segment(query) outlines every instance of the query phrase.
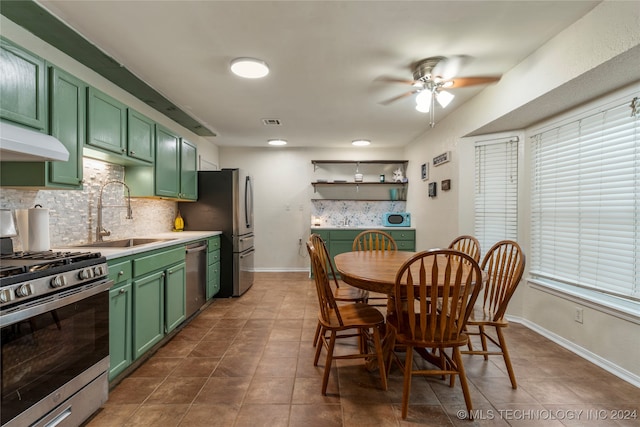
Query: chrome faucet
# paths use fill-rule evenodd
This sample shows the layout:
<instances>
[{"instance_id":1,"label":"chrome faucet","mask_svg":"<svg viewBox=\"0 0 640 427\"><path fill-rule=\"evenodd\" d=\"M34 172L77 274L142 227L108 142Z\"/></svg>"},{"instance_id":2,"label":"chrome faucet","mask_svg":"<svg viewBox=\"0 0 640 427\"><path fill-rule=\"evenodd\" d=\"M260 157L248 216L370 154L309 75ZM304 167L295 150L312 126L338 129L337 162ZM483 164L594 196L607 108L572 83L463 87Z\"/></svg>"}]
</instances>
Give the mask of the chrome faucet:
<instances>
[{"instance_id":1,"label":"chrome faucet","mask_svg":"<svg viewBox=\"0 0 640 427\"><path fill-rule=\"evenodd\" d=\"M112 180L107 182L101 186L100 191L97 208L97 218L96 237L96 241L99 242L103 241L103 236L110 236L111 232L105 229L102 224L102 209L105 207L127 207L127 215L126 219L133 219L131 205L130 189L125 182L117 180ZM111 184L121 184L126 188L127 192L127 205L103 205L102 198L103 200L103 192L104 188Z\"/></svg>"}]
</instances>

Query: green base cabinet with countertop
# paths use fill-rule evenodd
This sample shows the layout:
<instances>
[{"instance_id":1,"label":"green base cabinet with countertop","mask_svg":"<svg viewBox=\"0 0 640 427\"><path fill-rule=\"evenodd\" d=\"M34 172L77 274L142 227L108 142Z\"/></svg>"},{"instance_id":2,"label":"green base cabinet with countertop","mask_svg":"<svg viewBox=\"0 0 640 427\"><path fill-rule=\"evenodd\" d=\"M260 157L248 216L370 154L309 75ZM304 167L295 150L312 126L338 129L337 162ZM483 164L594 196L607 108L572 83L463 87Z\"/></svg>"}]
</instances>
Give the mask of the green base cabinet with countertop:
<instances>
[{"instance_id":1,"label":"green base cabinet with countertop","mask_svg":"<svg viewBox=\"0 0 640 427\"><path fill-rule=\"evenodd\" d=\"M311 228L310 233L315 233L320 235L325 242L331 258L335 257L338 254L352 251L353 241L357 235L366 230L362 228L355 229L353 228L338 228L334 229L328 228ZM398 246L398 250L407 251L415 251L415 229L405 228L377 228L373 227L369 229L382 230L390 234L394 239Z\"/></svg>"},{"instance_id":2,"label":"green base cabinet with countertop","mask_svg":"<svg viewBox=\"0 0 640 427\"><path fill-rule=\"evenodd\" d=\"M169 333L186 320L186 278L185 245L181 244L167 248L159 249L128 256L108 260L109 276L115 283L110 292L110 361L109 380L113 379L165 337Z\"/></svg>"}]
</instances>

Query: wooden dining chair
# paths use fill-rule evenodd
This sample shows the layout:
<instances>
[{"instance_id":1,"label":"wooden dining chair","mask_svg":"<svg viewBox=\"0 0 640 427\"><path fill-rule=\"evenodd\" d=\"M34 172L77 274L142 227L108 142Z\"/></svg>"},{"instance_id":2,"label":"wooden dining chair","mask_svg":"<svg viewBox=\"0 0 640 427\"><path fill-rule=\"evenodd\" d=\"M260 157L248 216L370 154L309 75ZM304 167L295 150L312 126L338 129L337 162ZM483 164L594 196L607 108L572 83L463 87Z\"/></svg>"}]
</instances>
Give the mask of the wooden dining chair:
<instances>
[{"instance_id":1,"label":"wooden dining chair","mask_svg":"<svg viewBox=\"0 0 640 427\"><path fill-rule=\"evenodd\" d=\"M331 259L328 250L324 241L319 234L315 233L310 236L309 240L316 249L326 273L329 277L330 283L333 283L333 295L335 300L340 302L365 303L369 296L368 291L349 286L338 279ZM318 322L313 341L314 348L317 344L321 328L320 322Z\"/></svg>"},{"instance_id":2,"label":"wooden dining chair","mask_svg":"<svg viewBox=\"0 0 640 427\"><path fill-rule=\"evenodd\" d=\"M332 364L334 359L360 359L377 360L383 390L387 390L387 380L381 341L381 332L384 327L385 321L384 316L375 308L363 303L337 304L325 269L317 248L309 241L306 245L314 267L314 277L319 305L319 312L318 317L321 327L319 338L322 345L318 345L316 351L314 359L314 366L317 366L322 348L326 348L327 353L322 384L322 394L325 396ZM358 337L358 353L334 355L334 351L337 338ZM373 351L369 352L369 340L373 341ZM354 333L337 335L345 331Z\"/></svg>"},{"instance_id":3,"label":"wooden dining chair","mask_svg":"<svg viewBox=\"0 0 640 427\"><path fill-rule=\"evenodd\" d=\"M442 376L451 375L450 386L454 387L456 375L460 377L460 381L469 417L472 417L472 403L459 348L468 344L468 336L464 333L465 323L472 310L481 288L482 273L476 261L469 255L448 249L438 249L418 253L406 261L397 273L394 294L395 311L387 316L387 325L395 330L395 345L406 350L404 363L394 351L393 356L404 371L404 380L402 402L402 419L407 417L412 376ZM431 369L414 369L413 358L414 348L419 350L428 349L439 359L439 365ZM451 350L450 356L445 350ZM433 301L438 301L437 308Z\"/></svg>"},{"instance_id":4,"label":"wooden dining chair","mask_svg":"<svg viewBox=\"0 0 640 427\"><path fill-rule=\"evenodd\" d=\"M365 230L357 235L354 239L352 246L352 251L397 251L397 244L393 237L389 233L379 230ZM388 299L386 295L370 295L367 301L370 305L378 307L386 307Z\"/></svg>"},{"instance_id":5,"label":"wooden dining chair","mask_svg":"<svg viewBox=\"0 0 640 427\"><path fill-rule=\"evenodd\" d=\"M468 235L459 236L451 242L448 248L460 251L469 255L478 263L480 262L480 254L481 254L479 241L475 237Z\"/></svg>"},{"instance_id":6,"label":"wooden dining chair","mask_svg":"<svg viewBox=\"0 0 640 427\"><path fill-rule=\"evenodd\" d=\"M480 335L482 350L474 350L470 340L468 346L469 350L462 352L466 354L483 355L486 361L489 355L502 355L504 360L513 390L517 388L516 380L504 335L502 329L508 326L508 322L504 317L508 304L516 289L522 277L525 266L525 255L517 242L509 240L504 240L495 244L487 253L482 262L482 268L486 274L486 278L481 307L480 303L471 314L467 324L467 335ZM487 346L487 339L498 347L497 351L489 350ZM495 337L489 334L486 328L495 330Z\"/></svg>"},{"instance_id":7,"label":"wooden dining chair","mask_svg":"<svg viewBox=\"0 0 640 427\"><path fill-rule=\"evenodd\" d=\"M367 230L358 234L354 239L352 246L352 251L378 251L376 250L384 251L388 250L397 251L397 244L394 239L389 233L379 230Z\"/></svg>"}]
</instances>

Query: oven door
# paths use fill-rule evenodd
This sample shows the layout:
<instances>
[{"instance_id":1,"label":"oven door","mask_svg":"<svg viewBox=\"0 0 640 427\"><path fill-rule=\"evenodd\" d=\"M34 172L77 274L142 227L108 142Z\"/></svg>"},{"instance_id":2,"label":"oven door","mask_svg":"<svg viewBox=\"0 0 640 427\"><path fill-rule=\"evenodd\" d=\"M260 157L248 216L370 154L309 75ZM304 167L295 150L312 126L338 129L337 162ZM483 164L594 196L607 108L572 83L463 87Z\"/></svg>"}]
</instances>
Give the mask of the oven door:
<instances>
[{"instance_id":1,"label":"oven door","mask_svg":"<svg viewBox=\"0 0 640 427\"><path fill-rule=\"evenodd\" d=\"M1 390L0 422L2 426L31 425L68 399L108 368L109 334L109 307L108 290L113 282L108 280L101 280L26 303L19 307L11 307L0 312L1 342L0 376Z\"/></svg>"}]
</instances>

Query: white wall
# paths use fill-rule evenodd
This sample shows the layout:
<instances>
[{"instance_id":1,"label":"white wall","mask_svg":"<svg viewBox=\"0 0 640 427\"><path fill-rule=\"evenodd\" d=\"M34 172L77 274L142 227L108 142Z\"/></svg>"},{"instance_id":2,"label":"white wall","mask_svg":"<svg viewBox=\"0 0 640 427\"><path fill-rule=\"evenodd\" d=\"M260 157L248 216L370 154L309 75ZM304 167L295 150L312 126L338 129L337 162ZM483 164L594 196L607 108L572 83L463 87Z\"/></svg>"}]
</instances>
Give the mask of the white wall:
<instances>
[{"instance_id":1,"label":"white wall","mask_svg":"<svg viewBox=\"0 0 640 427\"><path fill-rule=\"evenodd\" d=\"M311 199L320 197L313 190L311 182L322 176L315 173L311 160L405 160L401 149L352 148L342 150L330 149L312 149L277 147L267 147L259 149L220 147L221 168L241 168L247 170L254 178L254 198L255 242L256 251L255 260L255 269L263 271L273 270L280 271L308 271L309 266L305 243L310 233L311 217ZM333 178L348 179L352 180L354 171L349 170L354 166L345 166L345 176ZM352 187L344 191L353 191Z\"/></svg>"},{"instance_id":2,"label":"white wall","mask_svg":"<svg viewBox=\"0 0 640 427\"><path fill-rule=\"evenodd\" d=\"M407 146L405 156L411 159L431 160L435 156L449 149L453 154L453 161L437 168L432 167L430 180L452 179L452 194L424 202L424 187L414 185L409 187L408 208L418 226L418 248L425 248L444 245L454 235L473 231L473 154L472 141L508 135L520 136L520 183L519 242L527 253L529 248L528 181L526 150L526 129L517 129L502 135L484 135L477 138L462 138L483 126L567 84L572 84L594 69L629 57L628 52L637 52L640 44L640 11L637 2L603 2L583 18L554 38L503 76L499 83L490 87L441 121ZM586 300L544 291L524 280L510 305L509 314L556 341L633 383L640 386L640 317L623 315L594 304ZM585 322L581 324L574 322L573 314L576 307L584 309ZM415 182L420 162L414 161L410 166L409 178ZM637 63L636 72L640 67L640 59L632 53L631 58ZM453 217L459 218L457 224L449 219ZM585 82L595 83L586 77Z\"/></svg>"}]
</instances>

